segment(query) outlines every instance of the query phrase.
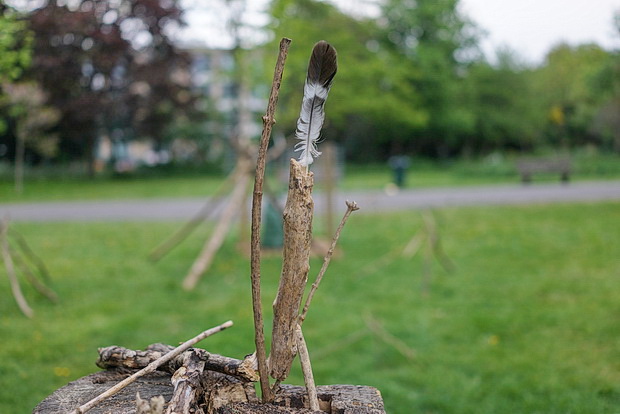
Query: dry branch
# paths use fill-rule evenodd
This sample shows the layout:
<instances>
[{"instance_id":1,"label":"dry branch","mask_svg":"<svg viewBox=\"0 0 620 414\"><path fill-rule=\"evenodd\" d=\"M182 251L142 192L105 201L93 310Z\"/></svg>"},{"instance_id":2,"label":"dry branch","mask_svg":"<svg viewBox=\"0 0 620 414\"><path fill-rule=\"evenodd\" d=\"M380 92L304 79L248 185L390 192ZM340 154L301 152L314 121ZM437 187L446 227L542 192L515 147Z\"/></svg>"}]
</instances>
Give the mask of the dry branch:
<instances>
[{"instance_id":1,"label":"dry branch","mask_svg":"<svg viewBox=\"0 0 620 414\"><path fill-rule=\"evenodd\" d=\"M18 246L22 252L37 268L43 279L49 283L52 280L46 266L42 259L33 252L23 235L16 230L12 226L8 230L8 235L12 237L16 242Z\"/></svg>"},{"instance_id":2,"label":"dry branch","mask_svg":"<svg viewBox=\"0 0 620 414\"><path fill-rule=\"evenodd\" d=\"M161 365L158 369L168 372L172 374L183 365L183 361L187 353L192 352L199 356L199 358L205 362L205 370L214 371L236 377L245 382L256 382L259 378L255 366L255 358L252 354L241 360L211 353L201 349L195 348L179 355L165 364ZM104 369L117 368L142 369L168 352L174 350L174 347L162 344L152 344L144 351L136 351L116 346L112 346L99 349L99 358L96 363L98 367Z\"/></svg>"},{"instance_id":3,"label":"dry branch","mask_svg":"<svg viewBox=\"0 0 620 414\"><path fill-rule=\"evenodd\" d=\"M15 251L13 251L12 257L26 279L37 291L54 303L58 303L59 300L57 294L47 286L40 282L31 270L26 261L19 254L15 254Z\"/></svg>"},{"instance_id":4,"label":"dry branch","mask_svg":"<svg viewBox=\"0 0 620 414\"><path fill-rule=\"evenodd\" d=\"M271 376L280 381L285 379L288 375L295 355L295 331L298 321L300 306L306 285L309 268L309 259L311 248L313 209L314 204L311 196L313 185L313 173L308 173L296 160L290 159L290 166L289 189L283 218L284 228L283 261L279 286L273 308L274 313L271 351L269 359Z\"/></svg>"},{"instance_id":5,"label":"dry branch","mask_svg":"<svg viewBox=\"0 0 620 414\"><path fill-rule=\"evenodd\" d=\"M216 192L212 197L212 202L207 203L183 226L149 253L149 259L155 262L159 260L185 239L197 228L199 224L206 220L216 211L218 206L226 199L222 194L230 189L231 182L234 182L239 172L235 171L219 186Z\"/></svg>"},{"instance_id":6,"label":"dry branch","mask_svg":"<svg viewBox=\"0 0 620 414\"><path fill-rule=\"evenodd\" d=\"M223 243L234 218L242 207L249 181L249 177L245 174L240 174L235 184L235 187L225 208L217 223L213 233L209 239L205 244L201 252L195 261L183 282L183 288L187 290L191 290L195 287L203 273L208 269L216 253Z\"/></svg>"},{"instance_id":7,"label":"dry branch","mask_svg":"<svg viewBox=\"0 0 620 414\"><path fill-rule=\"evenodd\" d=\"M322 267L315 281L312 285L308 295L302 312L299 318L299 325L303 324L313 297L320 284L330 262L342 230L348 219L348 218L353 211L357 211L359 208L355 202L346 201L347 209L334 235L329 249L324 259Z\"/></svg>"},{"instance_id":8,"label":"dry branch","mask_svg":"<svg viewBox=\"0 0 620 414\"><path fill-rule=\"evenodd\" d=\"M174 388L173 396L166 410L165 414L182 414L196 412L197 408L197 401L202 391L201 377L205 366L205 362L195 350L189 350L184 353L183 364L172 376L171 381Z\"/></svg>"},{"instance_id":9,"label":"dry branch","mask_svg":"<svg viewBox=\"0 0 620 414\"><path fill-rule=\"evenodd\" d=\"M14 263L10 253L8 239L8 227L9 229L8 219L4 219L0 224L0 249L2 252L2 256L5 266L13 295L20 309L24 315L30 318L34 317L34 312L27 302L22 292L16 275Z\"/></svg>"},{"instance_id":10,"label":"dry branch","mask_svg":"<svg viewBox=\"0 0 620 414\"><path fill-rule=\"evenodd\" d=\"M256 352L260 377L260 382L263 402L268 402L272 400L273 396L269 385L269 381L264 337L260 287L260 235L262 204L263 186L265 172L266 156L267 149L275 119L274 117L285 63L291 40L283 37L280 42L280 48L276 64L266 113L263 119L263 129L259 145L252 204L251 256L251 278Z\"/></svg>"},{"instance_id":11,"label":"dry branch","mask_svg":"<svg viewBox=\"0 0 620 414\"><path fill-rule=\"evenodd\" d=\"M183 344L154 361L150 363L144 368L137 372L91 400L72 411L70 414L82 414L94 407L100 402L114 395L124 388L136 381L139 378L154 371L160 366L168 362L200 341L233 325L232 321L228 321L218 326L205 331L193 338L183 343Z\"/></svg>"}]
</instances>

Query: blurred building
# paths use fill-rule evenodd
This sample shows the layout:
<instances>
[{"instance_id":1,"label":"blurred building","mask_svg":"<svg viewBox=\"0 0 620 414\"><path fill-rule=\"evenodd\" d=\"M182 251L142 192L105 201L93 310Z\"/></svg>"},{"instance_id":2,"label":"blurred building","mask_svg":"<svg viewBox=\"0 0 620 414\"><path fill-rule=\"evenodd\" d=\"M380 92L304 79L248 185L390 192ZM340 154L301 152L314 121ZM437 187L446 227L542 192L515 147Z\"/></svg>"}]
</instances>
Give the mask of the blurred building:
<instances>
[{"instance_id":1,"label":"blurred building","mask_svg":"<svg viewBox=\"0 0 620 414\"><path fill-rule=\"evenodd\" d=\"M191 65L188 74L194 94L198 97L196 110L201 114L199 119L193 119L190 125L184 125L165 149L155 150L154 145L147 140L127 139L101 134L97 151L99 169L111 163L116 171L125 172L141 165L156 165L174 160L179 162L227 160L230 165L234 160L234 154L230 145L230 138L233 137L241 141L254 139L260 136L262 129L261 117L266 107L268 89L264 86L256 86L252 79L261 76L249 71L260 71L260 67L251 64L244 72L237 64L235 50L207 48L203 45L186 43L177 46L191 56ZM244 51L246 61L261 62L258 50Z\"/></svg>"}]
</instances>

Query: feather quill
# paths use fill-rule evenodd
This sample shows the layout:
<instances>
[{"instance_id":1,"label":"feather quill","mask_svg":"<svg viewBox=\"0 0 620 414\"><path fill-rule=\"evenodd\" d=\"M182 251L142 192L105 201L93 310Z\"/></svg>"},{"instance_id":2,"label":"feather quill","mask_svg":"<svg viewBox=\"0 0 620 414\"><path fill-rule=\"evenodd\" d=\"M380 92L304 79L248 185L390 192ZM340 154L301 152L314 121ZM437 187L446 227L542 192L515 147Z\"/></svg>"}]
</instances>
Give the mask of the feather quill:
<instances>
[{"instance_id":1,"label":"feather quill","mask_svg":"<svg viewBox=\"0 0 620 414\"><path fill-rule=\"evenodd\" d=\"M304 94L299 118L297 122L296 137L299 141L295 146L295 152L301 151L299 162L302 166L308 167L320 154L317 147L325 117L324 106L335 75L337 71L337 54L335 48L325 41L320 41L314 46L308 67L307 76L304 87Z\"/></svg>"}]
</instances>

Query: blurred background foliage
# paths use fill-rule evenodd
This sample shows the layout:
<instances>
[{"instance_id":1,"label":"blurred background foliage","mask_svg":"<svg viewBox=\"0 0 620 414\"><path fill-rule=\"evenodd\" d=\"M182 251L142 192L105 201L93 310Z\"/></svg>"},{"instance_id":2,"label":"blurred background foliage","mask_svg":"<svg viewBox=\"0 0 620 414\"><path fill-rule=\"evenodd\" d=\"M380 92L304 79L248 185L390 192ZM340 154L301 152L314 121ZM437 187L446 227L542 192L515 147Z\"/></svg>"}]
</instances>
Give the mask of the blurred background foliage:
<instances>
[{"instance_id":1,"label":"blurred background foliage","mask_svg":"<svg viewBox=\"0 0 620 414\"><path fill-rule=\"evenodd\" d=\"M266 23L251 27L243 20L244 0L216 1L201 7L205 13L231 9L225 25L237 36L235 46L222 51L232 59L219 70L234 82L225 86L220 78L208 75L199 86L195 80L200 76L196 48L178 41L176 34L184 24L184 13L193 13L176 0L75 0L15 1L0 5L0 164L19 164L21 124L29 122L22 110L15 110L15 91L23 90L22 84L38 89L36 105L50 115L24 143L24 165L64 165L81 162L92 175L106 166L97 165L102 136L112 142L113 150L105 162L123 171L117 164L125 155L119 150L136 141L146 141L160 162L226 162L227 141L244 115L241 107L248 106L257 125L265 105L248 105L247 99L266 100L279 38L293 38L280 97L276 133L291 136L298 113L309 50L317 40L326 39L339 50L339 72L327 106L328 116L323 136L340 144L348 162L383 162L392 155L402 154L439 160L482 157L496 152L507 154L567 152L586 147L601 152L620 152L620 51L603 49L596 44L556 45L539 64L524 64L512 50L500 49L492 59L485 57L478 46L485 33L459 9L459 0L388 0L379 3L379 17L344 11L332 3L313 0L270 0ZM234 103L223 109L212 92L220 87ZM609 16L610 26L620 38L620 19ZM261 128L254 128L250 135L257 136ZM250 94L244 94L244 81Z\"/></svg>"}]
</instances>

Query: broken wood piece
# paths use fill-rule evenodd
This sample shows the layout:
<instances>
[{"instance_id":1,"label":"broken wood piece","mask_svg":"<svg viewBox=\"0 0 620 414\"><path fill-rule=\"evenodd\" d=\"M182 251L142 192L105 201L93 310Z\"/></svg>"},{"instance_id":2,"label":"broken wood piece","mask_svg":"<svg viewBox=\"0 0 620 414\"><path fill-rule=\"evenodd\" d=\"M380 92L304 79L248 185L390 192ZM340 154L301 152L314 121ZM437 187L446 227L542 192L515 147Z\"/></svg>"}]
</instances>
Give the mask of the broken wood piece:
<instances>
[{"instance_id":1,"label":"broken wood piece","mask_svg":"<svg viewBox=\"0 0 620 414\"><path fill-rule=\"evenodd\" d=\"M176 414L195 413L199 410L198 403L198 399L203 391L201 377L205 367L205 362L195 350L190 350L183 353L183 363L172 376L171 381L174 388L173 396L164 414Z\"/></svg>"},{"instance_id":2,"label":"broken wood piece","mask_svg":"<svg viewBox=\"0 0 620 414\"><path fill-rule=\"evenodd\" d=\"M216 354L197 348L193 348L172 359L167 363L162 365L157 369L173 374L177 369L183 365L183 360L187 352L192 352L198 355L201 360L205 362L205 370L214 371L229 375L236 377L245 382L255 382L259 380L256 364L255 356L252 354L241 360ZM99 349L99 358L95 364L102 369L124 368L129 369L141 369L175 348L171 346L162 344L152 344L144 351L136 351L121 347L113 346Z\"/></svg>"},{"instance_id":3,"label":"broken wood piece","mask_svg":"<svg viewBox=\"0 0 620 414\"><path fill-rule=\"evenodd\" d=\"M147 400L142 399L139 392L136 395L136 414L163 414L164 410L165 400L163 396L157 396Z\"/></svg>"},{"instance_id":4,"label":"broken wood piece","mask_svg":"<svg viewBox=\"0 0 620 414\"><path fill-rule=\"evenodd\" d=\"M89 410L100 402L114 395L124 388L136 381L140 377L153 372L160 366L168 362L200 341L233 325L233 321L228 321L220 325L205 331L193 338L183 343L183 344L154 361L150 363L144 368L137 372L91 400L72 411L71 414L82 414Z\"/></svg>"},{"instance_id":5,"label":"broken wood piece","mask_svg":"<svg viewBox=\"0 0 620 414\"><path fill-rule=\"evenodd\" d=\"M320 411L316 388L313 375L308 349L300 325L298 324L295 331L296 339L296 345L298 350L304 381L308 394L308 401L310 409L314 411Z\"/></svg>"},{"instance_id":6,"label":"broken wood piece","mask_svg":"<svg viewBox=\"0 0 620 414\"><path fill-rule=\"evenodd\" d=\"M307 173L297 160L291 159L288 193L283 219L284 226L283 262L278 291L273 306L274 310L271 352L269 357L270 375L277 380L281 381L287 378L296 352L295 330L297 325L300 307L307 281L309 269L309 259L311 247L313 212L314 203L312 198L313 178L313 172Z\"/></svg>"}]
</instances>

